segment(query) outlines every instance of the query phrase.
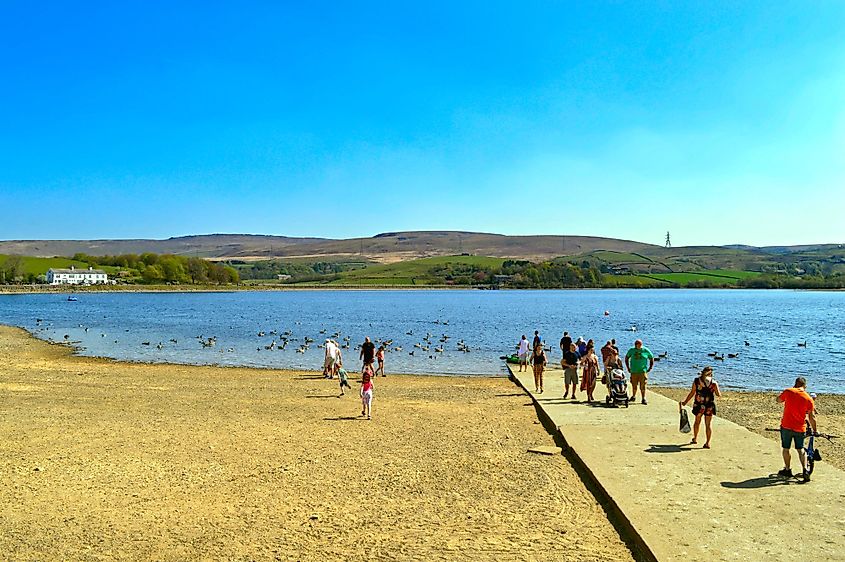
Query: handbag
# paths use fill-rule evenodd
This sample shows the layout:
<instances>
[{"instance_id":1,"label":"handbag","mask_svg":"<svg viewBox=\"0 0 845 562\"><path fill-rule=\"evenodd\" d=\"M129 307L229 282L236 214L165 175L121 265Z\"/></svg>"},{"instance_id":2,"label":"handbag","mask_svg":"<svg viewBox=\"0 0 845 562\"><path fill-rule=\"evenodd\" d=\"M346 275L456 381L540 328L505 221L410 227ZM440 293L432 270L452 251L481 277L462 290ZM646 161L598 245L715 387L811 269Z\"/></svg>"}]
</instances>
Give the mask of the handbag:
<instances>
[{"instance_id":1,"label":"handbag","mask_svg":"<svg viewBox=\"0 0 845 562\"><path fill-rule=\"evenodd\" d=\"M686 409L679 404L680 412L680 416L679 431L682 433L687 433L691 432L691 427L688 415Z\"/></svg>"}]
</instances>

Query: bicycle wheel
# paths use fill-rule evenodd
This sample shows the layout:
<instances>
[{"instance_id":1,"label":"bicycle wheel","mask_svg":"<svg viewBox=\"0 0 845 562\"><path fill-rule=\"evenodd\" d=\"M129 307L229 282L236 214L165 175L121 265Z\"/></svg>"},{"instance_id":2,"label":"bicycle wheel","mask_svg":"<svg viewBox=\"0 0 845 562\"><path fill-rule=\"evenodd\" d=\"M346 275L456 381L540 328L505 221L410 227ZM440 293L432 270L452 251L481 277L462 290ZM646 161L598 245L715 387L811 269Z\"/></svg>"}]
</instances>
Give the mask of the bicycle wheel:
<instances>
[{"instance_id":1,"label":"bicycle wheel","mask_svg":"<svg viewBox=\"0 0 845 562\"><path fill-rule=\"evenodd\" d=\"M813 474L814 464L814 450L812 446L809 446L805 451L807 466L807 470L809 474Z\"/></svg>"}]
</instances>

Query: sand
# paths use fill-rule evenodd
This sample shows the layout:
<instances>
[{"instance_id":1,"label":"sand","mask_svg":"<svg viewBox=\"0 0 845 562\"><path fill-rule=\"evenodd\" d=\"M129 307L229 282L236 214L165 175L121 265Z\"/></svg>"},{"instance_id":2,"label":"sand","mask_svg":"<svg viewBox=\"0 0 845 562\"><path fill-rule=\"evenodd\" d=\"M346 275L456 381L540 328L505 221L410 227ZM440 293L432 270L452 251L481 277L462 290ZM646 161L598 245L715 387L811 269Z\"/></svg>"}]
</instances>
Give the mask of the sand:
<instances>
[{"instance_id":1,"label":"sand","mask_svg":"<svg viewBox=\"0 0 845 562\"><path fill-rule=\"evenodd\" d=\"M528 448L555 443L539 423L529 399L506 379L392 376L376 379L373 421L361 420L358 394L338 399L336 384L313 373L208 367L132 364L71 356L67 348L38 341L19 329L0 327L0 552L8 559L64 560L213 559L238 560L632 560L631 554L564 456L527 453Z\"/></svg>"},{"instance_id":2,"label":"sand","mask_svg":"<svg viewBox=\"0 0 845 562\"><path fill-rule=\"evenodd\" d=\"M770 429L779 427L783 406L776 402L777 392L724 391L722 398L717 400L717 415L741 425L776 442L773 447L779 448L780 438L778 432ZM817 428L819 432L840 436L831 442L821 439L816 439L816 446L821 452L823 461L839 468L845 470L845 395L819 394L816 399L816 411ZM690 389L656 388L651 389L675 400L684 400ZM714 433L714 442L719 439L718 433ZM704 430L702 426L701 433L702 438Z\"/></svg>"}]
</instances>

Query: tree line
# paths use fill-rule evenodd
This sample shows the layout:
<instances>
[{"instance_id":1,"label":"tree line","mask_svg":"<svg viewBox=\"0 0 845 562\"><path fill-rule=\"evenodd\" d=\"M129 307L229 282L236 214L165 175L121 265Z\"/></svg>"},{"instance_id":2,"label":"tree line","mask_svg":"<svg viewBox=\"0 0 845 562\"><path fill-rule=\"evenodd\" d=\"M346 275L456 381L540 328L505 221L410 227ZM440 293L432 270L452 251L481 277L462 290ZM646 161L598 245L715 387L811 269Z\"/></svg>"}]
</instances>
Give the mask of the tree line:
<instances>
[{"instance_id":1,"label":"tree line","mask_svg":"<svg viewBox=\"0 0 845 562\"><path fill-rule=\"evenodd\" d=\"M137 280L147 284L159 284L163 283L180 284L238 284L240 279L238 272L230 266L196 257L190 257L168 254L161 255L152 253L132 254L127 254L112 256L91 256L81 253L73 255L74 260L83 262L92 267L108 266L137 271Z\"/></svg>"}]
</instances>

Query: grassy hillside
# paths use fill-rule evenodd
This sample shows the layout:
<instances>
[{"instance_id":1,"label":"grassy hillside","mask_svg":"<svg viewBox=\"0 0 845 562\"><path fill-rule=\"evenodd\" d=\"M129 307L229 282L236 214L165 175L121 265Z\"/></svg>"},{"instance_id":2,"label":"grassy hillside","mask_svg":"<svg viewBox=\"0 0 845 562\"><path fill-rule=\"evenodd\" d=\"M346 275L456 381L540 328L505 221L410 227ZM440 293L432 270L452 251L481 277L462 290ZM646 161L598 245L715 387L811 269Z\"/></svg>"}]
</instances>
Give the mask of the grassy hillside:
<instances>
[{"instance_id":1,"label":"grassy hillside","mask_svg":"<svg viewBox=\"0 0 845 562\"><path fill-rule=\"evenodd\" d=\"M0 269L4 268L10 258L15 259L19 258L21 261L21 273L24 275L45 275L49 269L67 269L73 266L78 269L88 269L88 264L83 262L61 257L54 257L50 258L26 256L13 256L0 254ZM112 274L117 268L105 266L98 268Z\"/></svg>"},{"instance_id":2,"label":"grassy hillside","mask_svg":"<svg viewBox=\"0 0 845 562\"><path fill-rule=\"evenodd\" d=\"M446 270L469 275L477 268L499 268L505 260L501 258L478 256L440 256L390 264L372 266L362 269L342 273L339 278L330 282L331 285L370 285L421 286L442 284L443 280L437 273Z\"/></svg>"}]
</instances>

